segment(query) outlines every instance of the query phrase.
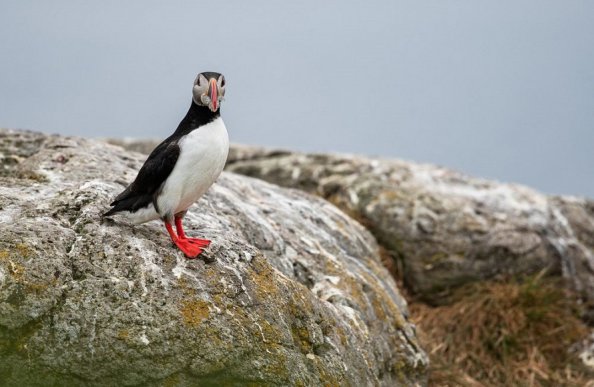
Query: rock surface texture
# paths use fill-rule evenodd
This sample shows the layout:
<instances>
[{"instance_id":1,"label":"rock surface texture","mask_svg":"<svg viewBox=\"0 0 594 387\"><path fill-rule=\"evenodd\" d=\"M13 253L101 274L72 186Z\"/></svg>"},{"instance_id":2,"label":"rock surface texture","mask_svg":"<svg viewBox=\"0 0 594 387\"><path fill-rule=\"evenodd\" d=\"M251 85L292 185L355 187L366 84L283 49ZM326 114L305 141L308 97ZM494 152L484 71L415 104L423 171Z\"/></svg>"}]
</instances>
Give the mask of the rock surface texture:
<instances>
[{"instance_id":1,"label":"rock surface texture","mask_svg":"<svg viewBox=\"0 0 594 387\"><path fill-rule=\"evenodd\" d=\"M499 183L473 178L444 168L395 160L384 160L350 156L301 154L283 151L236 146L231 153L227 170L258 178L283 186L301 189L328 199L365 225L398 262L402 277L410 290L427 302L437 304L446 300L450 290L465 283L504 276L530 274L548 268L564 274L589 303L594 303L594 201L571 197L549 197L523 186Z\"/></svg>"},{"instance_id":2,"label":"rock surface texture","mask_svg":"<svg viewBox=\"0 0 594 387\"><path fill-rule=\"evenodd\" d=\"M189 234L214 240L203 260L187 260L173 247L158 221L135 227L120 222L99 219L111 199L132 180L144 157L101 142L24 132L0 130L0 380L2 385L67 385L71 386L136 385L231 385L252 382L259 385L423 385L426 379L427 357L418 345L413 326L408 322L406 305L392 278L380 262L376 241L364 228L322 199L240 175L225 172L204 198L192 207L184 223Z\"/></svg>"}]
</instances>

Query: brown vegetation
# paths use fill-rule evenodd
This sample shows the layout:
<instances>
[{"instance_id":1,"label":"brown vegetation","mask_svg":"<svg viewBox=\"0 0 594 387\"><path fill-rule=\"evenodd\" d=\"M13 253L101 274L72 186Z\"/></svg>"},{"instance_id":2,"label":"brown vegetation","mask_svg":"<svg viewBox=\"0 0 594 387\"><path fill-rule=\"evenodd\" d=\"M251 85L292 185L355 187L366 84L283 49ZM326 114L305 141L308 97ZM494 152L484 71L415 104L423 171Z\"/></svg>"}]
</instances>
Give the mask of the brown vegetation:
<instances>
[{"instance_id":1,"label":"brown vegetation","mask_svg":"<svg viewBox=\"0 0 594 387\"><path fill-rule=\"evenodd\" d=\"M469 285L456 292L453 304L433 308L421 303L412 303L411 313L419 328L420 339L431 358L430 386L594 386L594 375L588 373L579 363L575 351L571 351L588 333L588 328L582 321L573 296L566 291L559 280L538 276L525 281L504 283L490 282Z\"/></svg>"}]
</instances>

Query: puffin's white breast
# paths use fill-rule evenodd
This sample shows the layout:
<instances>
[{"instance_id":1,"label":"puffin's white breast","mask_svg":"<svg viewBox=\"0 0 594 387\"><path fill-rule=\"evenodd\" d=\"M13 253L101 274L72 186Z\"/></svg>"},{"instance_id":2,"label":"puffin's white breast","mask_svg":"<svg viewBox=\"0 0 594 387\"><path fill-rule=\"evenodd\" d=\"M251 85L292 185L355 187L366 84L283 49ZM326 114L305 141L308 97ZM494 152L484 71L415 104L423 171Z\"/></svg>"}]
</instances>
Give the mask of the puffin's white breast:
<instances>
[{"instance_id":1,"label":"puffin's white breast","mask_svg":"<svg viewBox=\"0 0 594 387\"><path fill-rule=\"evenodd\" d=\"M157 199L160 216L169 216L187 209L205 193L218 177L224 168L229 149L228 133L222 119L219 117L208 124L195 129L179 141L180 153L175 166L165 183Z\"/></svg>"}]
</instances>

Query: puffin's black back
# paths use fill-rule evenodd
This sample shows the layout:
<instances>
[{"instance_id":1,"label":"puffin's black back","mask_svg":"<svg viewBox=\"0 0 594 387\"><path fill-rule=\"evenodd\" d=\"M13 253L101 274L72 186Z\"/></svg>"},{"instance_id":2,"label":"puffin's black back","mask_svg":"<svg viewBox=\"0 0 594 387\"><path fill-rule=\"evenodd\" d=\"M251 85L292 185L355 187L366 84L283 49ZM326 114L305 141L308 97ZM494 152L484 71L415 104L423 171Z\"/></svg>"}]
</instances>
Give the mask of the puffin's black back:
<instances>
[{"instance_id":1,"label":"puffin's black back","mask_svg":"<svg viewBox=\"0 0 594 387\"><path fill-rule=\"evenodd\" d=\"M194 130L200 130L199 128L209 123L220 116L220 109L213 113L207 106L199 106L193 101L186 115L182 120L173 134L166 139L153 150L143 165L134 181L124 191L119 194L111 204L112 208L102 216L108 216L121 211L127 211L134 212L153 203L158 212L157 204L155 198L167 178L175 166L180 153L179 140ZM202 73L206 74L217 74L215 73Z\"/></svg>"}]
</instances>

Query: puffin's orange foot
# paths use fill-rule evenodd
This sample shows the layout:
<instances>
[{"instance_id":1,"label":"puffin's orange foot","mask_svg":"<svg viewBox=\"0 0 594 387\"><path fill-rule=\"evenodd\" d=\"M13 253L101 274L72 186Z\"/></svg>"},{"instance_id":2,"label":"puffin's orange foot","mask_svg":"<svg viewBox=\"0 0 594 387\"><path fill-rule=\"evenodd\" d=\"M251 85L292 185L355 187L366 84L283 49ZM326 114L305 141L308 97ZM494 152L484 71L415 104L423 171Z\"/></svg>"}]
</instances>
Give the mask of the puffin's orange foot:
<instances>
[{"instance_id":1,"label":"puffin's orange foot","mask_svg":"<svg viewBox=\"0 0 594 387\"><path fill-rule=\"evenodd\" d=\"M199 245L192 243L187 239L178 239L174 241L174 242L179 249L185 254L187 258L191 258L192 259L198 257L203 251L203 249Z\"/></svg>"},{"instance_id":2,"label":"puffin's orange foot","mask_svg":"<svg viewBox=\"0 0 594 387\"><path fill-rule=\"evenodd\" d=\"M211 241L209 240L197 238L186 238L185 240L194 245L201 247L207 247L210 245Z\"/></svg>"}]
</instances>

